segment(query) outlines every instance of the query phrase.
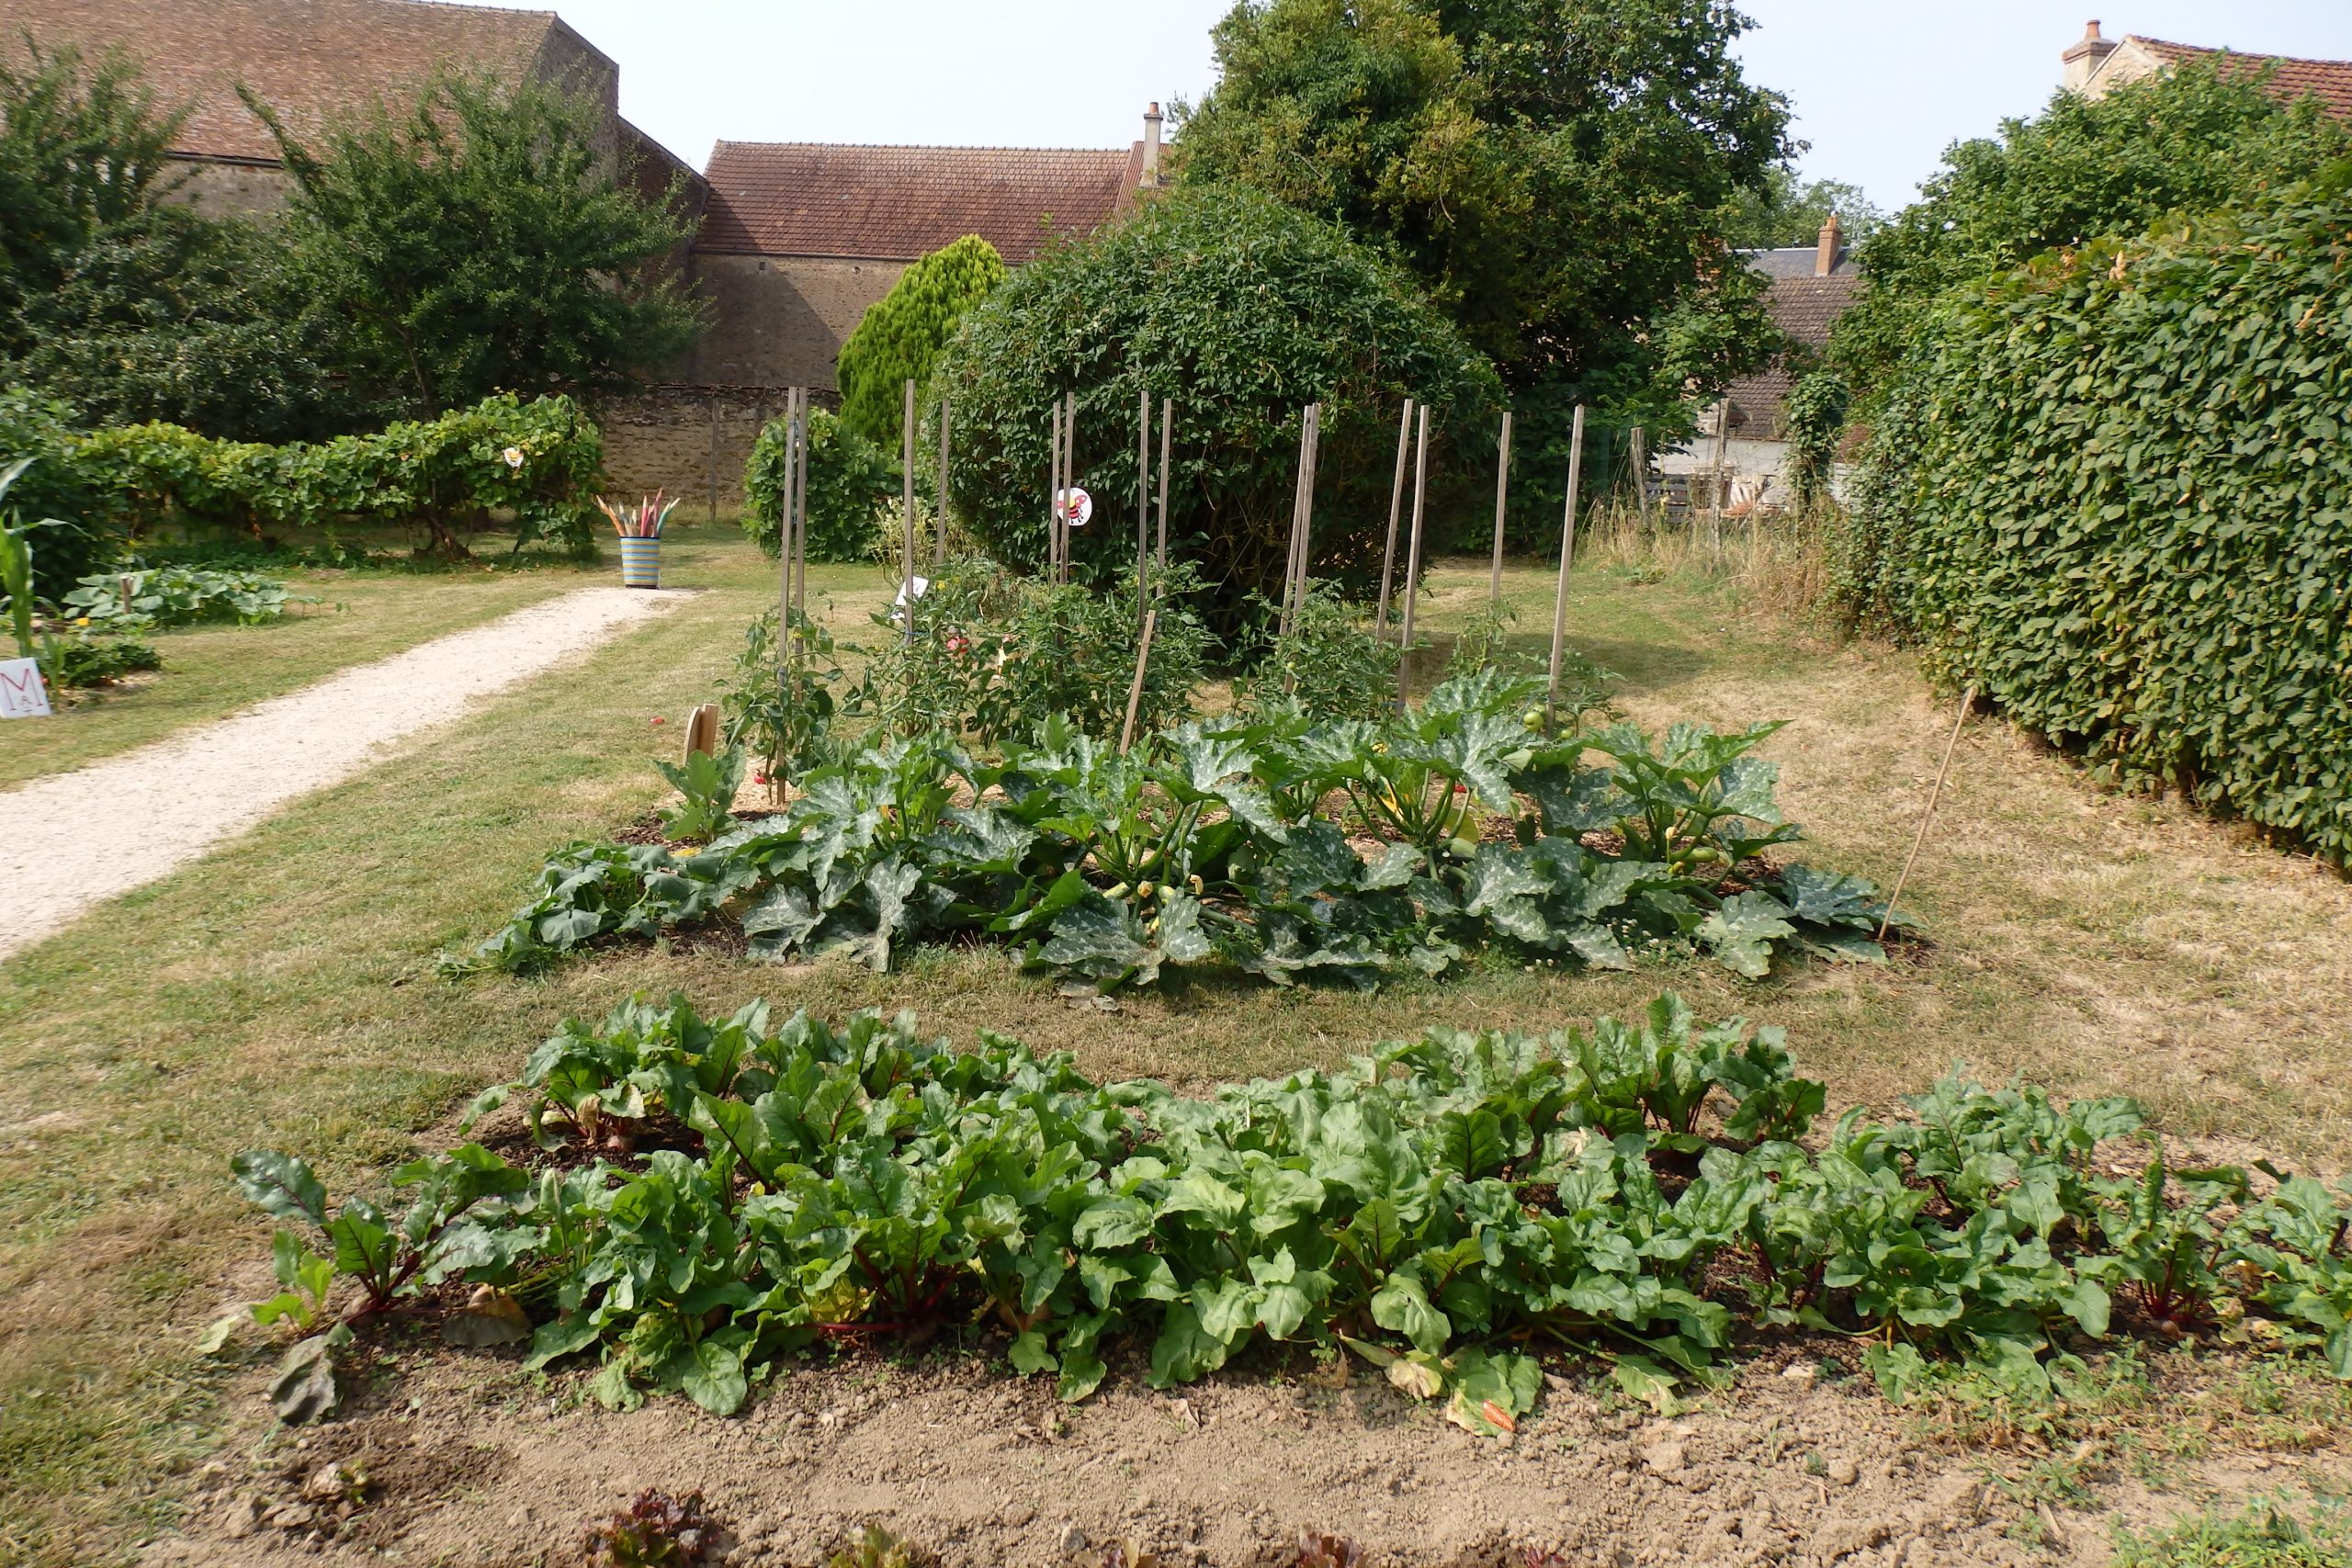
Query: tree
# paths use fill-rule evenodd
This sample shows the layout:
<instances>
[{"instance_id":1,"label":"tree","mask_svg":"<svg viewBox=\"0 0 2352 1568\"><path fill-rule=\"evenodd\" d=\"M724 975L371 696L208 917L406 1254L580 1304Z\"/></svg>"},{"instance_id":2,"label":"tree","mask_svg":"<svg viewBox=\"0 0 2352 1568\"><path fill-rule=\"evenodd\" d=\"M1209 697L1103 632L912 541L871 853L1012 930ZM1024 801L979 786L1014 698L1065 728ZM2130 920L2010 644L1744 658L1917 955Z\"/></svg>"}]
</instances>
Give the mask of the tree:
<instances>
[{"instance_id":1,"label":"tree","mask_svg":"<svg viewBox=\"0 0 2352 1568\"><path fill-rule=\"evenodd\" d=\"M1198 602L1213 630L1230 639L1249 618L1251 594L1278 595L1287 547L1303 405L1324 403L1312 570L1363 590L1378 577L1400 400L1410 393L1435 407L1438 433L1481 427L1499 391L1490 367L1401 272L1334 225L1308 218L1244 187L1185 187L1154 199L1133 220L1029 263L970 314L935 368L933 386L954 400L953 501L996 558L1023 569L1040 566L1045 552L1049 406L1066 390L1078 395L1078 479L1098 500L1095 523L1074 536L1075 567L1082 579L1107 584L1134 562L1137 393L1145 388L1174 407L1170 519L1170 556L1196 566L1207 586Z\"/></svg>"},{"instance_id":2,"label":"tree","mask_svg":"<svg viewBox=\"0 0 2352 1568\"><path fill-rule=\"evenodd\" d=\"M1408 265L1514 388L1627 386L1664 369L1646 328L1678 304L1705 299L1724 251L1716 216L1741 188L1761 190L1790 152L1785 102L1747 83L1730 50L1747 21L1717 0L1243 0L1214 29L1221 80L1198 107L1179 106L1183 178L1250 183L1306 211L1346 223Z\"/></svg>"},{"instance_id":3,"label":"tree","mask_svg":"<svg viewBox=\"0 0 2352 1568\"><path fill-rule=\"evenodd\" d=\"M2352 149L2352 132L2310 100L2289 105L2270 91L2267 71L2221 77L2212 66L2189 65L2123 85L2097 100L2062 90L2038 118L2005 120L1997 137L1955 142L1921 198L1860 247L1862 295L1832 333L1832 354L1862 398L1885 387L1920 338L1927 311L1948 289L2018 267L2042 252L2106 235L2143 230L2169 213L2213 209L2312 174Z\"/></svg>"},{"instance_id":4,"label":"tree","mask_svg":"<svg viewBox=\"0 0 2352 1568\"><path fill-rule=\"evenodd\" d=\"M1858 186L1832 179L1801 180L1785 167L1772 172L1764 189L1746 187L1736 192L1720 218L1725 243L1741 250L1813 246L1830 214L1838 217L1844 243L1857 245L1884 225L1886 218Z\"/></svg>"},{"instance_id":5,"label":"tree","mask_svg":"<svg viewBox=\"0 0 2352 1568\"><path fill-rule=\"evenodd\" d=\"M348 323L337 366L384 411L428 416L507 389L527 395L614 389L684 352L700 333L704 311L665 263L692 229L675 200L641 198L599 146L600 109L590 100L535 81L510 87L489 79L449 75L435 80L404 115L378 115L330 127L315 147L298 141L269 108L247 92L244 100L271 128L294 184L285 221L289 269L316 305Z\"/></svg>"},{"instance_id":6,"label":"tree","mask_svg":"<svg viewBox=\"0 0 2352 1568\"><path fill-rule=\"evenodd\" d=\"M868 307L837 356L837 381L842 396L841 420L853 431L879 445L897 446L903 415L903 386L908 379L926 384L940 353L965 315L1003 281L1008 272L997 249L979 236L967 236L913 263L882 299Z\"/></svg>"}]
</instances>

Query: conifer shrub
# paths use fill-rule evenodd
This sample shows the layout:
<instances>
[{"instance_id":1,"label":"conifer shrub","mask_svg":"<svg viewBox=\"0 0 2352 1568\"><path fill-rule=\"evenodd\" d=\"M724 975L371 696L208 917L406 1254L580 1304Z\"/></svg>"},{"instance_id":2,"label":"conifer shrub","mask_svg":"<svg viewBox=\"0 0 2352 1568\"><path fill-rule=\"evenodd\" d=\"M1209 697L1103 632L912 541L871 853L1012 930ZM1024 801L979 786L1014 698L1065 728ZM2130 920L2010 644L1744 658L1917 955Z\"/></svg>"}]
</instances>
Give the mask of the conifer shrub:
<instances>
[{"instance_id":1,"label":"conifer shrub","mask_svg":"<svg viewBox=\"0 0 2352 1568\"><path fill-rule=\"evenodd\" d=\"M1008 276L1001 255L987 240L969 234L912 264L885 298L869 306L838 355L836 378L842 399L841 416L847 427L884 448L897 449L903 415L903 382L928 383L936 361L967 312L985 299Z\"/></svg>"}]
</instances>

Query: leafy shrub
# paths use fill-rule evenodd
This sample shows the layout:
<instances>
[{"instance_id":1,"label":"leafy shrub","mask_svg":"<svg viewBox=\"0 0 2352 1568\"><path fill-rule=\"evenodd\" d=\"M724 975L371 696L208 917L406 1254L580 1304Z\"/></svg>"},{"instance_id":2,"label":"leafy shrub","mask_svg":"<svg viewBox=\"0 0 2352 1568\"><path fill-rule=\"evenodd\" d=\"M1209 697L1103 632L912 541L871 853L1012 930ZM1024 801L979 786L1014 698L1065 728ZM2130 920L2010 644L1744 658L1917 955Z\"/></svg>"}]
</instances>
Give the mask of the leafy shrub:
<instances>
[{"instance_id":1,"label":"leafy shrub","mask_svg":"<svg viewBox=\"0 0 2352 1568\"><path fill-rule=\"evenodd\" d=\"M692 751L680 765L657 761L656 769L681 795L679 805L664 813L662 818L673 840L702 843L715 838L731 823L733 801L741 784L746 763L745 752L730 746L721 756L704 750Z\"/></svg>"},{"instance_id":2,"label":"leafy shrub","mask_svg":"<svg viewBox=\"0 0 2352 1568\"><path fill-rule=\"evenodd\" d=\"M953 501L989 555L1026 572L1045 560L1049 405L1066 390L1078 395L1077 477L1097 497L1097 523L1074 534L1074 570L1083 580L1106 582L1133 565L1138 392L1174 400L1173 456L1169 478L1170 556L1195 565L1207 587L1201 614L1219 640L1229 644L1250 617L1251 594L1279 598L1305 404L1323 402L1321 475L1310 568L1361 594L1378 570L1399 401L1409 392L1467 426L1499 395L1492 371L1399 272L1336 227L1292 212L1248 190L1209 188L1169 192L1130 220L1026 265L967 317L933 373L933 391L953 400Z\"/></svg>"},{"instance_id":3,"label":"leafy shrub","mask_svg":"<svg viewBox=\"0 0 2352 1568\"><path fill-rule=\"evenodd\" d=\"M1851 393L1844 378L1834 371L1815 371L1800 377L1790 392L1786 407L1788 424L1788 468L1796 507L1803 512L1820 505L1829 495L1835 457L1848 420Z\"/></svg>"},{"instance_id":4,"label":"leafy shrub","mask_svg":"<svg viewBox=\"0 0 2352 1568\"><path fill-rule=\"evenodd\" d=\"M904 415L903 387L908 378L926 386L939 355L966 315L1004 280L1008 272L998 251L985 239L969 234L916 261L902 274L888 294L867 308L838 354L836 380L842 394L842 421L852 431L880 446L896 449Z\"/></svg>"},{"instance_id":5,"label":"leafy shrub","mask_svg":"<svg viewBox=\"0 0 2352 1568\"><path fill-rule=\"evenodd\" d=\"M876 509L900 487L897 463L827 410L811 409L808 423L808 559L818 562L850 563L866 560L874 543ZM789 436L787 422L775 421L763 427L753 446L745 475L746 509L741 522L745 533L770 559L779 558L784 476Z\"/></svg>"},{"instance_id":6,"label":"leafy shrub","mask_svg":"<svg viewBox=\"0 0 2352 1568\"><path fill-rule=\"evenodd\" d=\"M2352 398L2352 313L2332 285L2352 213L2352 164L2312 184L2267 195L2244 211L2052 256L1939 315L1930 350L1872 428L1859 529L1845 541L1842 572L1859 615L1882 610L1927 643L1933 669L1953 685L1973 685L2022 725L2078 746L2124 781L2175 784L2199 801L2299 838L2337 863L2352 857L2352 639L2335 604L2352 547L2352 450L2342 439L2342 410Z\"/></svg>"},{"instance_id":7,"label":"leafy shrub","mask_svg":"<svg viewBox=\"0 0 2352 1568\"><path fill-rule=\"evenodd\" d=\"M163 628L225 619L250 626L280 618L289 599L285 582L256 572L172 565L87 576L65 598L62 610L66 616L116 628Z\"/></svg>"},{"instance_id":8,"label":"leafy shrub","mask_svg":"<svg viewBox=\"0 0 2352 1568\"><path fill-rule=\"evenodd\" d=\"M1724 736L1678 725L1658 750L1627 725L1549 743L1523 724L1530 688L1487 675L1442 685L1424 705L1376 726L1354 720L1317 726L1294 714L1164 729L1125 757L1057 720L992 763L976 760L947 736L886 741L811 773L788 810L734 829L701 853L680 858L656 848L579 842L548 863L536 898L481 949L478 963L525 971L610 933L645 937L724 917L739 923L756 958L847 953L880 970L909 943L978 935L1023 943L1030 963L1109 988L1193 964L1250 972L1279 985L1314 976L1368 987L1392 972L1444 973L1476 947L1625 970L1640 953L1704 953L1743 975L1760 976L1781 951L1866 959L1883 956L1871 933L1885 911L1868 881L1755 858L1799 836L1772 803L1776 768L1747 752L1776 726ZM1380 841L1368 856L1343 830L1343 821ZM1351 803L1334 820L1321 804L1336 795ZM1611 764L1586 766L1586 749L1603 750Z\"/></svg>"},{"instance_id":9,"label":"leafy shrub","mask_svg":"<svg viewBox=\"0 0 2352 1568\"><path fill-rule=\"evenodd\" d=\"M1395 707L1398 650L1396 644L1374 636L1371 615L1363 604L1351 604L1334 584L1310 581L1304 604L1288 635L1272 632L1237 694L1242 706L1250 712L1272 713L1289 709L1315 720L1376 719ZM1261 605L1261 626L1274 627L1279 617L1276 607Z\"/></svg>"},{"instance_id":10,"label":"leafy shrub","mask_svg":"<svg viewBox=\"0 0 2352 1568\"><path fill-rule=\"evenodd\" d=\"M78 630L69 635L47 634L40 644L39 660L48 679L58 687L68 689L101 687L118 682L129 674L162 669L161 656L153 646L131 636L92 636Z\"/></svg>"},{"instance_id":11,"label":"leafy shrub","mask_svg":"<svg viewBox=\"0 0 2352 1568\"><path fill-rule=\"evenodd\" d=\"M800 611L792 612L790 626L796 658L782 660L777 644L779 611L765 611L748 626L730 676L721 686L724 744L762 760L757 780L779 794L784 782L833 756L831 728L836 707L834 692L843 680L830 631Z\"/></svg>"},{"instance_id":12,"label":"leafy shrub","mask_svg":"<svg viewBox=\"0 0 2352 1568\"><path fill-rule=\"evenodd\" d=\"M1804 1145L1827 1089L1801 1076L1780 1032L1736 1019L1707 1027L1668 995L1633 1017L1538 1036L1436 1028L1348 1062L1184 1098L1149 1080L1105 1085L990 1032L970 1051L920 1040L912 1016L861 1012L837 1029L802 1012L772 1030L764 1003L712 1024L678 996L658 1008L638 998L600 1029L575 1022L533 1055L525 1082L665 1118L664 1146L619 1169L583 1118L569 1158L531 1179L474 1145L394 1179L423 1189L424 1222L360 1233L335 1268L363 1275L358 1314L376 1309L379 1258L400 1264L396 1294L434 1275L545 1286L527 1365L596 1356L595 1395L617 1406L672 1391L727 1414L795 1350L985 1323L1016 1373L1055 1376L1064 1399L1090 1396L1121 1340L1147 1346L1154 1387L1195 1382L1261 1342L1352 1352L1473 1433L1511 1430L1541 1393L1534 1339L1606 1361L1622 1390L1666 1407L1679 1381L1716 1382L1745 1335L1811 1332L1860 1340L1889 1396L1905 1400L1943 1367L1964 1366L1984 1385L2047 1402L2052 1353L2113 1337L2121 1259L2098 1248L2105 1217L2151 1179L2105 1174L2111 1143L2139 1132L2140 1110L2122 1099L2060 1106L2027 1084L1990 1091L1955 1073L1891 1122L1849 1111L1813 1152ZM2292 1291L2344 1292L2348 1199L2297 1177L2234 1220L2215 1209L2217 1276L2248 1321L2301 1333ZM322 1223L327 1198L299 1159L255 1152L236 1162L245 1191L275 1214ZM2209 1200L2154 1177L2167 1205Z\"/></svg>"},{"instance_id":13,"label":"leafy shrub","mask_svg":"<svg viewBox=\"0 0 2352 1568\"><path fill-rule=\"evenodd\" d=\"M65 459L108 515L259 535L275 530L327 533L352 523L420 527L436 554L463 553L457 530L495 508L512 513L519 544L542 538L592 552L596 536L593 500L602 468L601 436L584 411L569 398L499 396L427 422L393 423L379 433L277 446L209 440L174 425L148 424L103 430L73 441Z\"/></svg>"},{"instance_id":14,"label":"leafy shrub","mask_svg":"<svg viewBox=\"0 0 2352 1568\"><path fill-rule=\"evenodd\" d=\"M1132 573L1102 592L1076 582L1056 587L1018 577L991 562L966 558L942 569L916 605L914 637L902 637L897 611L876 615L878 639L850 706L902 734L944 731L990 744L1058 719L1098 739L1116 741L1124 727L1140 637ZM1167 574L1137 716L1137 733L1146 734L1186 717L1208 656L1208 635L1190 604L1199 584L1189 568L1173 564Z\"/></svg>"},{"instance_id":15,"label":"leafy shrub","mask_svg":"<svg viewBox=\"0 0 2352 1568\"><path fill-rule=\"evenodd\" d=\"M109 512L102 494L73 461L75 442L68 406L17 387L0 388L0 475L15 470L13 479L0 485L0 522L38 526L32 562L32 598L52 604L62 598L81 577L112 563L122 548L119 524Z\"/></svg>"}]
</instances>

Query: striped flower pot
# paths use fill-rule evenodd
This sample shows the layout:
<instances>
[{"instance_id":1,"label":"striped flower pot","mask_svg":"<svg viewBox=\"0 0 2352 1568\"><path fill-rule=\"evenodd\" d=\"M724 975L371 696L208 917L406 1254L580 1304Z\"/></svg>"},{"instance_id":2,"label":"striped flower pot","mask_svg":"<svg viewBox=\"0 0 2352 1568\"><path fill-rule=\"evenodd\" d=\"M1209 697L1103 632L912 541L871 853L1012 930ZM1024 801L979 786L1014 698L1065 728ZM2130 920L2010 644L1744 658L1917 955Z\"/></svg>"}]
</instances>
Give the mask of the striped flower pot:
<instances>
[{"instance_id":1,"label":"striped flower pot","mask_svg":"<svg viewBox=\"0 0 2352 1568\"><path fill-rule=\"evenodd\" d=\"M659 589L660 585L660 537L623 537L619 539L621 553L623 583L626 588Z\"/></svg>"}]
</instances>

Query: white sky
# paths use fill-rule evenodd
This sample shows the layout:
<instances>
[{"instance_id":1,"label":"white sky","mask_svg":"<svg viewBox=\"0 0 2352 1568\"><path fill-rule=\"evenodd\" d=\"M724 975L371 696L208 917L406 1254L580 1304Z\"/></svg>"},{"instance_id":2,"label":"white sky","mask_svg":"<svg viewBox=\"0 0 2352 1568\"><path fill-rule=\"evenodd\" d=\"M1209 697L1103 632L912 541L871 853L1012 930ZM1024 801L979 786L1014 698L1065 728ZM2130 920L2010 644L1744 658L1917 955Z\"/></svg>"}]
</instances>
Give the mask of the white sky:
<instances>
[{"instance_id":1,"label":"white sky","mask_svg":"<svg viewBox=\"0 0 2352 1568\"><path fill-rule=\"evenodd\" d=\"M570 25L621 64L622 112L697 168L716 140L1107 147L1135 140L1146 101L1199 96L1215 79L1206 34L1228 0L552 0ZM2056 87L2060 51L2080 35L2088 12L2098 11L2110 39L2131 31L2188 43L2332 59L2352 59L2352 0L1743 0L1757 25L1740 50L1751 78L1792 98L1805 175L1851 180L1889 210L1905 204L1952 140L1991 132L2001 117L2034 112ZM549 0L495 0L539 9Z\"/></svg>"}]
</instances>

